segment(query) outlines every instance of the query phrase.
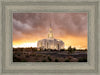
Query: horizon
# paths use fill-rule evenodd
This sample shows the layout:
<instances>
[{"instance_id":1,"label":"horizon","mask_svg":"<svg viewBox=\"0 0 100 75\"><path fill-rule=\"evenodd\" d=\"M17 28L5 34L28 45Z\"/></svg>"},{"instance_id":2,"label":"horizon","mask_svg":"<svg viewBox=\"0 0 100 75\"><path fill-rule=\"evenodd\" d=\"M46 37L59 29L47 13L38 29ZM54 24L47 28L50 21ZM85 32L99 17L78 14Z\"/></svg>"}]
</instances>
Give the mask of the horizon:
<instances>
[{"instance_id":1,"label":"horizon","mask_svg":"<svg viewBox=\"0 0 100 75\"><path fill-rule=\"evenodd\" d=\"M20 45L16 45L12 47L14 48L38 48L37 45L37 41L34 45L34 43L25 43ZM71 48L82 49L88 49L86 48L80 48L72 46L71 47ZM69 46L65 47L63 48L65 49L69 49L67 48L71 46Z\"/></svg>"},{"instance_id":2,"label":"horizon","mask_svg":"<svg viewBox=\"0 0 100 75\"><path fill-rule=\"evenodd\" d=\"M12 47L16 49L21 48L27 49L28 48L39 48L37 47ZM78 48L72 47L70 48L75 48L77 50L87 50L87 48ZM69 48L64 48L62 49L67 50ZM55 49L50 49L53 50ZM70 46L69 45L69 47L70 47Z\"/></svg>"}]
</instances>

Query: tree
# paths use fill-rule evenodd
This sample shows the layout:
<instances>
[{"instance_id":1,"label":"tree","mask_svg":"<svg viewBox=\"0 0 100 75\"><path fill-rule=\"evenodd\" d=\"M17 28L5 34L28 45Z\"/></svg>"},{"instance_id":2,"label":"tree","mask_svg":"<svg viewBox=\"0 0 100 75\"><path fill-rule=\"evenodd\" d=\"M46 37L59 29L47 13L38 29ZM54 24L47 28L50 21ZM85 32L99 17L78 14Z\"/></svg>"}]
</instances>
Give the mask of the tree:
<instances>
[{"instance_id":1,"label":"tree","mask_svg":"<svg viewBox=\"0 0 100 75\"><path fill-rule=\"evenodd\" d=\"M76 51L76 48L75 47L73 48L72 49L70 45L68 48L68 53L71 54Z\"/></svg>"},{"instance_id":2,"label":"tree","mask_svg":"<svg viewBox=\"0 0 100 75\"><path fill-rule=\"evenodd\" d=\"M76 48L74 47L72 52L75 52L76 50Z\"/></svg>"},{"instance_id":3,"label":"tree","mask_svg":"<svg viewBox=\"0 0 100 75\"><path fill-rule=\"evenodd\" d=\"M71 54L72 53L72 49L70 45L68 48L68 54Z\"/></svg>"},{"instance_id":4,"label":"tree","mask_svg":"<svg viewBox=\"0 0 100 75\"><path fill-rule=\"evenodd\" d=\"M74 46L73 51L76 51L76 48Z\"/></svg>"}]
</instances>

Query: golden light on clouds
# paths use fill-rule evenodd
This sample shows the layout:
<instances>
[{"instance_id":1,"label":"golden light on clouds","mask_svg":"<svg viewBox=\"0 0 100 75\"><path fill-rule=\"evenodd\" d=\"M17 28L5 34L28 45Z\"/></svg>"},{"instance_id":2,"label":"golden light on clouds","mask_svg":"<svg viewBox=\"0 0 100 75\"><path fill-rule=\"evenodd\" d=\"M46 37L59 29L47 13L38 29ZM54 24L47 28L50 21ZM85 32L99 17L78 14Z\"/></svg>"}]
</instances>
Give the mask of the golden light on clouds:
<instances>
[{"instance_id":1,"label":"golden light on clouds","mask_svg":"<svg viewBox=\"0 0 100 75\"><path fill-rule=\"evenodd\" d=\"M85 38L74 37L70 37L65 40L62 41L65 41L65 48L68 48L69 46L78 48L78 49L82 48L81 49L87 48L87 38L83 37Z\"/></svg>"},{"instance_id":2,"label":"golden light on clouds","mask_svg":"<svg viewBox=\"0 0 100 75\"><path fill-rule=\"evenodd\" d=\"M60 39L63 41L64 41L65 47L66 50L69 46L73 47L76 47L78 49L83 49L87 48L87 37L80 37L82 38L78 37L67 36L67 38L61 38L59 36L59 40ZM15 48L19 48L17 47L21 48L19 47L25 47L23 48L28 47L37 47L37 41L39 40L30 40L26 39L28 40L15 41L13 43L13 47ZM40 39L41 39L41 38L40 37Z\"/></svg>"},{"instance_id":3,"label":"golden light on clouds","mask_svg":"<svg viewBox=\"0 0 100 75\"><path fill-rule=\"evenodd\" d=\"M51 16L52 23L52 27L54 34L54 38L62 40L65 44L65 48L68 48L69 46L79 48L79 49L82 48L87 48L87 13L14 13L13 16L13 46L14 48L21 47L37 47L37 41L43 39L47 38L48 37L48 33L50 24L50 21L49 16Z\"/></svg>"}]
</instances>

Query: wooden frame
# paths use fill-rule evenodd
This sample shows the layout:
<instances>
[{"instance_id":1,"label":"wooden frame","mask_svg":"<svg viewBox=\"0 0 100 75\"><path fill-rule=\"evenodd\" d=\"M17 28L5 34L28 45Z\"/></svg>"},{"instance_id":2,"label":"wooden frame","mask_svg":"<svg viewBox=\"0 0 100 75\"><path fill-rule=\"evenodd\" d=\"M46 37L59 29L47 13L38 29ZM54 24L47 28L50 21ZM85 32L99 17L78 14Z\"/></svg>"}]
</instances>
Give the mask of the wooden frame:
<instances>
[{"instance_id":1,"label":"wooden frame","mask_svg":"<svg viewBox=\"0 0 100 75\"><path fill-rule=\"evenodd\" d=\"M99 49L99 35L98 37L99 31L98 32L99 28L98 23L99 16L98 18L99 12L98 6L99 8L99 0L92 2L86 1L88 2L80 1L81 2L74 1L70 2L66 1L68 0L59 2L55 1L57 0L49 2L47 1L34 1L36 0L30 1L26 1L22 0L22 2L15 0L14 2L10 0L6 1L0 1L1 5L0 10L1 22L0 29L0 40L1 44L0 47L0 51L1 55L0 58L2 62L0 62L0 66L1 74L6 74L10 75L13 74L13 75L18 73L22 75L27 73L36 75L37 74L42 74L40 75L48 74L52 74L56 75L61 74L68 74L70 73L72 75L75 73L77 73L77 75L83 73L81 74L87 73L91 75L91 74L96 75L99 73L99 62L98 64L99 58L98 59ZM40 62L36 63L38 62L31 63L27 62L21 63L13 63L12 60L12 25L12 13L14 12L87 12L88 14L88 62L86 63L81 63L77 62L75 63L71 62L67 63L61 62L57 63L49 62L51 63L45 62L47 63Z\"/></svg>"}]
</instances>

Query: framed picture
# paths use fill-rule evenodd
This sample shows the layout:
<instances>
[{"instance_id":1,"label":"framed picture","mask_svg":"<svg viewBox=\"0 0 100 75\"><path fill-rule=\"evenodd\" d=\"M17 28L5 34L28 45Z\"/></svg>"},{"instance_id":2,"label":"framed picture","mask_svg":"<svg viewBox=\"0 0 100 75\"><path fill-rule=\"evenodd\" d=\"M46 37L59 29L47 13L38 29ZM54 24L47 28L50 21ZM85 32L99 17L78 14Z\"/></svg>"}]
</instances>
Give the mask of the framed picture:
<instances>
[{"instance_id":1,"label":"framed picture","mask_svg":"<svg viewBox=\"0 0 100 75\"><path fill-rule=\"evenodd\" d=\"M13 13L13 62L87 62L87 24L88 14L87 12L73 13L68 12L70 13Z\"/></svg>"},{"instance_id":2,"label":"framed picture","mask_svg":"<svg viewBox=\"0 0 100 75\"><path fill-rule=\"evenodd\" d=\"M62 1L50 1L50 2L45 0L39 1L40 0L34 1L36 0L28 1L23 1L25 0L20 1L14 0L16 1L7 0L9 1L0 1L1 3L1 24L0 26L1 34L0 38L1 42L0 50L1 56L0 55L1 63L0 62L1 70L1 74L18 74L23 75L27 74L34 75L45 75L43 74L50 75L48 74L57 75L63 74L66 75L72 75L76 74L78 75L82 74L97 75L99 74L99 35L99 8L99 0L95 1L85 1L81 0L80 2L74 1L70 2L66 0Z\"/></svg>"}]
</instances>

